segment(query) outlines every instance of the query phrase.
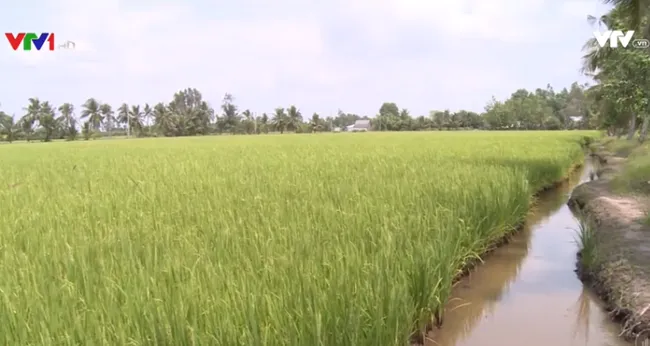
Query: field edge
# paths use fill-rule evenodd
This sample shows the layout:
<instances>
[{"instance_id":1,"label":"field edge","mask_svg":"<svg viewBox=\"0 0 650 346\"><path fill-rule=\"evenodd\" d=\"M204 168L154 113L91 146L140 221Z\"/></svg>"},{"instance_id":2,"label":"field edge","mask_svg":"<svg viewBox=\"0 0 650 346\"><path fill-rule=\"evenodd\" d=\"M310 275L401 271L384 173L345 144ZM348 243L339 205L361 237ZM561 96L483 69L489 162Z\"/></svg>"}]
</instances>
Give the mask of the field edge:
<instances>
[{"instance_id":1,"label":"field edge","mask_svg":"<svg viewBox=\"0 0 650 346\"><path fill-rule=\"evenodd\" d=\"M478 258L473 259L467 263L463 267L459 269L460 272L454 277L452 281L454 285L461 280L465 278L478 268L484 262L489 259L489 256L497 249L508 244L514 236L521 232L526 223L527 216L523 216L525 217L509 231L505 233L502 237L488 244L487 249L479 254ZM558 180L541 187L530 196L529 212L533 210L536 198L543 193L558 188L561 184L565 183L570 179L571 175L581 170L584 166L584 156L579 159L566 169L566 173ZM420 332L415 332L411 338L411 346L423 345L425 336ZM435 325L429 324L424 334L442 326L444 324ZM445 307L449 300L443 304Z\"/></svg>"}]
</instances>

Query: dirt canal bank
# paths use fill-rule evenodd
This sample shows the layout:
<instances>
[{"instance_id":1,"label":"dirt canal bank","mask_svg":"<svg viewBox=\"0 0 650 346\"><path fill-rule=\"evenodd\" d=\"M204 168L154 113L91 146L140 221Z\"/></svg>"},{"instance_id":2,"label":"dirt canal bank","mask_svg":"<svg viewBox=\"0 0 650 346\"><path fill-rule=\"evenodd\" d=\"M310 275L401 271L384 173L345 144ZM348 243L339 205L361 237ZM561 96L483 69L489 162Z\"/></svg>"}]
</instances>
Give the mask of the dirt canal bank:
<instances>
[{"instance_id":1,"label":"dirt canal bank","mask_svg":"<svg viewBox=\"0 0 650 346\"><path fill-rule=\"evenodd\" d=\"M565 183L540 195L538 204L529 217L525 228L508 243L485 258L485 263L479 266L468 276L459 281L446 308L444 323L440 329L434 328L428 335L425 346L484 346L488 345L513 346L632 346L618 336L620 327L612 322L597 297L584 287L576 274L577 231L580 227L566 203L573 188L589 179L590 164L578 171Z\"/></svg>"},{"instance_id":2,"label":"dirt canal bank","mask_svg":"<svg viewBox=\"0 0 650 346\"><path fill-rule=\"evenodd\" d=\"M642 346L650 346L650 216L650 190L648 156L649 150L645 147L639 147L633 150L631 157L613 155L606 152L596 155L604 164L599 170L599 179L579 186L573 191L570 203L582 212L587 225L589 241L581 253L579 264L579 272L585 283L607 302L607 306L611 313L622 326L624 336ZM632 174L635 170L643 173L638 175Z\"/></svg>"}]
</instances>

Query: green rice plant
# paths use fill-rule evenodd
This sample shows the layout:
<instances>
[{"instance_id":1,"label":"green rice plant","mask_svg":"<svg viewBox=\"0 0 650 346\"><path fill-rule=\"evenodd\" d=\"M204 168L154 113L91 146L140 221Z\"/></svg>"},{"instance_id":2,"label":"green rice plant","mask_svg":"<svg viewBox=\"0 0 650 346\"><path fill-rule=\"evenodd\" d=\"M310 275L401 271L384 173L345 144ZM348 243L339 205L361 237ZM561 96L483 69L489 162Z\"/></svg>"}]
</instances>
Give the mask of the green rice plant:
<instances>
[{"instance_id":1,"label":"green rice plant","mask_svg":"<svg viewBox=\"0 0 650 346\"><path fill-rule=\"evenodd\" d=\"M234 136L13 144L0 146L0 344L18 345L290 345L406 345L411 334L436 316L440 321L455 278L464 267L521 224L537 191L565 177L584 157L578 139L598 133L577 131L537 132L505 132L369 133L363 136L345 135Z\"/></svg>"}]
</instances>

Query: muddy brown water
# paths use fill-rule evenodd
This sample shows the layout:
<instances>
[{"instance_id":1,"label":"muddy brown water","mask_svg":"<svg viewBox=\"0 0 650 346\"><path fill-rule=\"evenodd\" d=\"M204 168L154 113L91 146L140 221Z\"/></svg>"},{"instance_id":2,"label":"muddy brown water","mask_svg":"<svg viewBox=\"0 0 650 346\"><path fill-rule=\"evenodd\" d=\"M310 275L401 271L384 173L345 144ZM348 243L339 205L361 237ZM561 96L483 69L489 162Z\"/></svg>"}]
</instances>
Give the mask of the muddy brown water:
<instances>
[{"instance_id":1,"label":"muddy brown water","mask_svg":"<svg viewBox=\"0 0 650 346\"><path fill-rule=\"evenodd\" d=\"M446 309L443 326L432 330L427 336L426 346L627 346L634 345L619 338L620 326L611 321L598 298L585 287L575 274L578 224L573 214L566 204L573 187L590 179L592 166L589 162L585 167L574 173L566 183L541 195L537 206L531 213L523 230L516 235L510 243L501 247L485 258L485 263L480 265L468 276L457 283Z\"/></svg>"}]
</instances>

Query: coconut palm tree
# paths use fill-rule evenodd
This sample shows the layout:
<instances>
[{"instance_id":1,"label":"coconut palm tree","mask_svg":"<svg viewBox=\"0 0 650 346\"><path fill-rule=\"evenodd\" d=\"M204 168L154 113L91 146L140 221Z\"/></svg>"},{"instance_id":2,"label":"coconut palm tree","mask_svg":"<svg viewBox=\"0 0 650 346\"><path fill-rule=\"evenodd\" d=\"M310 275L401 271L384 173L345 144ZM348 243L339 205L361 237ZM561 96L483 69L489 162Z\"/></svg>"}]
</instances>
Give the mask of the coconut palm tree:
<instances>
[{"instance_id":1,"label":"coconut palm tree","mask_svg":"<svg viewBox=\"0 0 650 346\"><path fill-rule=\"evenodd\" d=\"M251 134L256 132L256 120L254 117L253 113L248 109L247 109L241 113L244 118L244 128L247 134Z\"/></svg>"},{"instance_id":2,"label":"coconut palm tree","mask_svg":"<svg viewBox=\"0 0 650 346\"><path fill-rule=\"evenodd\" d=\"M89 98L82 106L83 109L80 116L81 119L87 119L90 125L93 130L98 131L102 125L104 120L101 114L100 109L100 102L93 98Z\"/></svg>"},{"instance_id":3,"label":"coconut palm tree","mask_svg":"<svg viewBox=\"0 0 650 346\"><path fill-rule=\"evenodd\" d=\"M154 125L161 134L165 136L172 136L176 131L174 123L172 114L167 106L161 102L154 106L152 112L154 121Z\"/></svg>"},{"instance_id":4,"label":"coconut palm tree","mask_svg":"<svg viewBox=\"0 0 650 346\"><path fill-rule=\"evenodd\" d=\"M650 14L650 0L604 0L603 4L613 5L615 10L616 11L621 22L628 28L632 29L641 34L642 37L646 38L650 38L650 22L648 22L648 14Z\"/></svg>"},{"instance_id":5,"label":"coconut palm tree","mask_svg":"<svg viewBox=\"0 0 650 346\"><path fill-rule=\"evenodd\" d=\"M614 9L610 13L610 17L614 18L613 28L617 24L625 28L634 30L637 36L639 35L644 38L650 39L650 21L648 16L650 13L650 0L603 0L605 4L613 5ZM639 141L644 142L647 136L650 119L650 110L646 105L641 111L643 119ZM632 116L630 122L630 128L628 132L628 139L632 139L636 128L636 116ZM641 86L644 91L644 97L647 98L650 96L650 85L644 81L645 85ZM650 50L645 49L638 53L646 55L650 59ZM637 60L637 69L639 63L646 65L641 61Z\"/></svg>"},{"instance_id":6,"label":"coconut palm tree","mask_svg":"<svg viewBox=\"0 0 650 346\"><path fill-rule=\"evenodd\" d=\"M280 107L275 109L275 112L271 120L272 125L274 126L276 130L279 130L281 134L283 134L286 128L288 122L287 118L287 114L285 113L285 109Z\"/></svg>"},{"instance_id":7,"label":"coconut palm tree","mask_svg":"<svg viewBox=\"0 0 650 346\"><path fill-rule=\"evenodd\" d=\"M20 120L22 130L25 135L28 142L31 142L31 137L34 132L34 126L40 114L41 110L41 102L37 97L27 99L29 100L29 105L23 109L27 112Z\"/></svg>"},{"instance_id":8,"label":"coconut palm tree","mask_svg":"<svg viewBox=\"0 0 650 346\"><path fill-rule=\"evenodd\" d=\"M612 58L613 49L607 45L600 47L596 39L597 38L591 38L584 44L583 49L586 53L583 57L583 65L581 72L591 77L595 77L597 72L605 61ZM597 25L608 30L616 30L622 27L622 25L618 19L618 13L615 8L608 13L603 15L599 18L590 15L586 18L591 25Z\"/></svg>"},{"instance_id":9,"label":"coconut palm tree","mask_svg":"<svg viewBox=\"0 0 650 346\"><path fill-rule=\"evenodd\" d=\"M60 117L62 122L67 126L69 127L72 122L72 120L74 116L74 107L72 104L68 103L63 103L58 109L61 115Z\"/></svg>"},{"instance_id":10,"label":"coconut palm tree","mask_svg":"<svg viewBox=\"0 0 650 346\"><path fill-rule=\"evenodd\" d=\"M129 108L128 104L124 103L118 108L118 111L116 119L116 120L119 124L126 125L127 129L127 136L130 136L129 118Z\"/></svg>"},{"instance_id":11,"label":"coconut palm tree","mask_svg":"<svg viewBox=\"0 0 650 346\"><path fill-rule=\"evenodd\" d=\"M39 124L43 129L45 133L45 138L43 139L45 142L49 142L52 140L54 133L60 128L60 124L56 117L55 109L50 103L46 101L41 104L41 108L38 116L38 120Z\"/></svg>"},{"instance_id":12,"label":"coconut palm tree","mask_svg":"<svg viewBox=\"0 0 650 346\"><path fill-rule=\"evenodd\" d=\"M65 103L58 108L61 115L59 118L59 122L61 123L68 140L74 140L78 132L76 125L76 120L74 117L74 106L69 103Z\"/></svg>"},{"instance_id":13,"label":"coconut palm tree","mask_svg":"<svg viewBox=\"0 0 650 346\"><path fill-rule=\"evenodd\" d=\"M148 130L150 130L152 126L151 127L151 122L150 122L153 116L153 110L148 103L146 103L143 110L143 122L146 128L147 126Z\"/></svg>"},{"instance_id":14,"label":"coconut palm tree","mask_svg":"<svg viewBox=\"0 0 650 346\"><path fill-rule=\"evenodd\" d=\"M40 100L36 97L32 98L28 98L29 103L27 107L23 108L26 112L26 116L28 116L32 118L37 119L41 109L42 105Z\"/></svg>"},{"instance_id":15,"label":"coconut palm tree","mask_svg":"<svg viewBox=\"0 0 650 346\"><path fill-rule=\"evenodd\" d=\"M641 86L634 81L642 81L639 77L638 60L634 63L630 63L630 59L637 55L646 54L639 51L623 50L607 46L599 47L595 38L591 38L582 48L587 52L583 57L583 65L582 72L591 77L603 85L603 90L607 96L602 99L606 102L612 102L620 109L619 113L628 119L628 140L632 140L636 131L636 121L638 113L647 114L647 109L638 106L638 98L633 99L628 96L632 94L622 94L622 92L631 92ZM603 26L608 30L624 30L629 27L646 29L642 27L643 18L634 12L638 6L643 6L640 1L608 1L604 2L616 5L610 12L598 18L589 15L588 19L591 24L597 23ZM648 91L640 90L642 94L648 95ZM643 89L648 90L644 85Z\"/></svg>"},{"instance_id":16,"label":"coconut palm tree","mask_svg":"<svg viewBox=\"0 0 650 346\"><path fill-rule=\"evenodd\" d=\"M292 104L287 111L287 129L290 130L295 131L299 127L303 120L302 115L299 109L293 105Z\"/></svg>"},{"instance_id":17,"label":"coconut palm tree","mask_svg":"<svg viewBox=\"0 0 650 346\"><path fill-rule=\"evenodd\" d=\"M143 113L141 110L139 105L133 105L128 113L128 120L129 128L137 131L137 135L141 137L143 129L142 121Z\"/></svg>"},{"instance_id":18,"label":"coconut palm tree","mask_svg":"<svg viewBox=\"0 0 650 346\"><path fill-rule=\"evenodd\" d=\"M112 137L112 131L114 126L115 120L114 113L111 106L108 104L104 103L102 104L101 104L99 108L99 112L105 123L105 124L108 134L109 137Z\"/></svg>"}]
</instances>

